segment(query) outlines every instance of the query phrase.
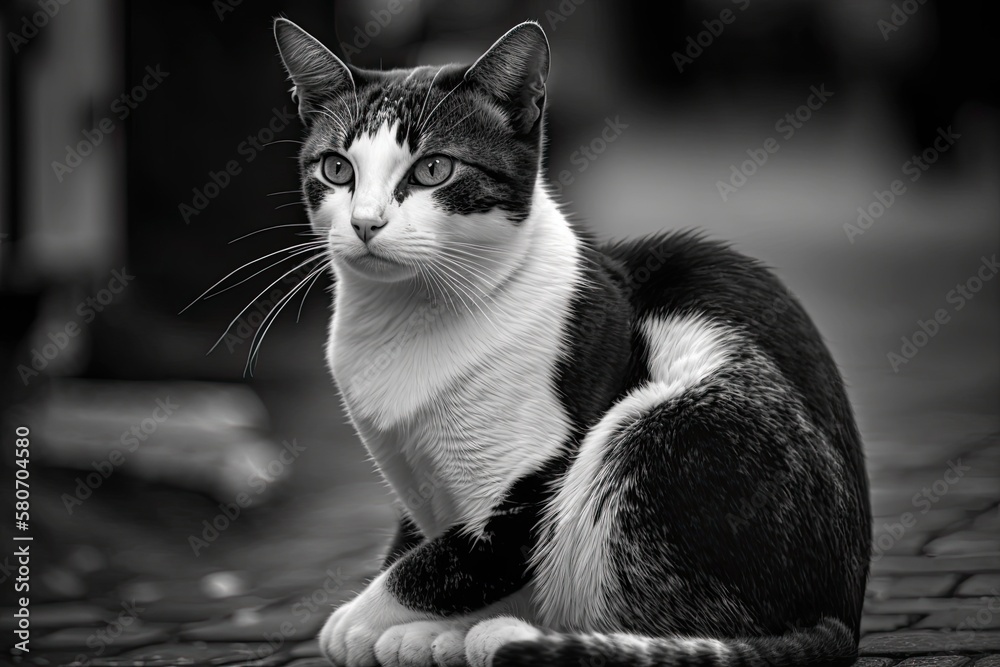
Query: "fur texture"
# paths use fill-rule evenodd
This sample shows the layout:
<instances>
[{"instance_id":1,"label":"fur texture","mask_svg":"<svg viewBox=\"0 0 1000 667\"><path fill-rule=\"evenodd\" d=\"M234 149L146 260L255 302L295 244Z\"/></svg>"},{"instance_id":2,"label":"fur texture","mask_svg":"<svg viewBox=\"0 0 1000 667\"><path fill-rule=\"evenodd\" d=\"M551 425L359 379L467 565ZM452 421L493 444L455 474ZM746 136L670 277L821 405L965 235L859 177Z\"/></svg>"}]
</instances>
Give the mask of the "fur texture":
<instances>
[{"instance_id":1,"label":"fur texture","mask_svg":"<svg viewBox=\"0 0 1000 667\"><path fill-rule=\"evenodd\" d=\"M294 24L279 18L275 33L308 134L300 158L303 194L314 231L324 237L337 284L327 357L347 411L375 462L400 499L401 522L381 573L359 596L333 613L320 635L321 649L337 665L607 665L847 665L855 656L869 555L870 513L861 442L838 370L803 308L765 267L719 244L686 232L602 245L572 227L542 185L540 170L549 49L538 24L515 26L473 64L372 72L347 66ZM429 186L421 164L446 170Z\"/></svg>"}]
</instances>

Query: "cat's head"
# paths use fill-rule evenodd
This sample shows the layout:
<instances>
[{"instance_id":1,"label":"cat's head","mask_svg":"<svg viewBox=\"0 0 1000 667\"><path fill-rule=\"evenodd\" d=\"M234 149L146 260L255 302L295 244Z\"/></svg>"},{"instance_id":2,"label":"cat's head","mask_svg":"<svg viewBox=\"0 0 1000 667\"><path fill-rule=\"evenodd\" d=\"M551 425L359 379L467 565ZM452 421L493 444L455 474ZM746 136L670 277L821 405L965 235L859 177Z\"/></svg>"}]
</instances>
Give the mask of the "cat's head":
<instances>
[{"instance_id":1,"label":"cat's head","mask_svg":"<svg viewBox=\"0 0 1000 667\"><path fill-rule=\"evenodd\" d=\"M331 259L338 271L386 282L463 273L468 279L524 244L522 230L531 210L541 158L546 78L550 59L546 36L537 23L523 23L510 30L472 65L431 66L384 71L361 69L344 63L320 43L289 20L278 18L274 27L280 54L293 83L293 96L309 133L300 155L302 187L313 229L327 237Z\"/></svg>"}]
</instances>

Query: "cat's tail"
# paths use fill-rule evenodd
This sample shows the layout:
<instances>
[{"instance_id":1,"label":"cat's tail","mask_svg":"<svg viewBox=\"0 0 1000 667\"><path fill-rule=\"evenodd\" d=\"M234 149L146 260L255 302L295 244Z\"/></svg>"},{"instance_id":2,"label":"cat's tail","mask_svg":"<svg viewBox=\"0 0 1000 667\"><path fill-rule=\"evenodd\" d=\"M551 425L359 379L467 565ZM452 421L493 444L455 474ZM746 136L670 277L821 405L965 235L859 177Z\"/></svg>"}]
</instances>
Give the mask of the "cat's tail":
<instances>
[{"instance_id":1,"label":"cat's tail","mask_svg":"<svg viewBox=\"0 0 1000 667\"><path fill-rule=\"evenodd\" d=\"M492 667L508 667L528 665L544 665L556 667L630 667L643 664L651 667L711 665L721 667L789 667L810 666L836 667L854 664L858 656L856 640L850 629L838 619L825 617L814 627L777 636L730 639L678 638L654 638L623 634L544 634L538 637L510 642L499 648L493 657Z\"/></svg>"}]
</instances>

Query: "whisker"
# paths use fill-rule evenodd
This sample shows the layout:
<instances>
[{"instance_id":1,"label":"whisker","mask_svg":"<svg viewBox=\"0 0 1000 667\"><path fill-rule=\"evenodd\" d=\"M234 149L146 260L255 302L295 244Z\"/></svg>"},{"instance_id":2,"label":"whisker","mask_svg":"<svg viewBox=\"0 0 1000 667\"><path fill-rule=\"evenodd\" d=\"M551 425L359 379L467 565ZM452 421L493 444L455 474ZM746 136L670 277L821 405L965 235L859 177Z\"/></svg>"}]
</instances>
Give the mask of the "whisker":
<instances>
[{"instance_id":1,"label":"whisker","mask_svg":"<svg viewBox=\"0 0 1000 667\"><path fill-rule=\"evenodd\" d=\"M315 256L311 257L285 273L274 281L247 304L228 325L221 336L213 345L205 355L209 354L222 342L229 330L250 307L259 299L282 280L296 271L319 259L323 258L322 253Z\"/></svg>"},{"instance_id":2,"label":"whisker","mask_svg":"<svg viewBox=\"0 0 1000 667\"><path fill-rule=\"evenodd\" d=\"M423 120L426 109L427 103L432 92L437 78L443 70L444 66L440 67L432 78L431 82L424 100L422 105L420 113L418 117L418 122L421 122Z\"/></svg>"},{"instance_id":3,"label":"whisker","mask_svg":"<svg viewBox=\"0 0 1000 667\"><path fill-rule=\"evenodd\" d=\"M304 145L305 142L296 140L286 139L280 139L278 140L274 140L270 142L262 144L265 147L275 144L282 143L291 143L295 144Z\"/></svg>"},{"instance_id":4,"label":"whisker","mask_svg":"<svg viewBox=\"0 0 1000 667\"><path fill-rule=\"evenodd\" d=\"M460 272L460 270L471 271L476 274L489 285L495 286L498 283L497 276L490 276L460 262L455 258L441 257L440 259L448 262L448 264L454 268L456 272ZM495 316L502 319L501 314L491 307L487 300L495 305L499 305L491 294L482 290L476 290L473 282L471 278L467 276L462 276L469 288L474 294L479 296L479 301Z\"/></svg>"},{"instance_id":5,"label":"whisker","mask_svg":"<svg viewBox=\"0 0 1000 667\"><path fill-rule=\"evenodd\" d=\"M300 320L301 315L303 307L307 297L312 287L318 280L323 273L319 272L315 274L315 275L310 284L306 289L303 295L297 314L296 319L297 324Z\"/></svg>"},{"instance_id":6,"label":"whisker","mask_svg":"<svg viewBox=\"0 0 1000 667\"><path fill-rule=\"evenodd\" d=\"M453 288L457 289L462 294L469 297L470 300L487 320L492 325L492 321L476 300L471 290L471 284L468 289L460 283L461 274L457 270L449 267L448 265L437 262L435 266L447 272L447 275L442 275L442 279L450 276L450 282ZM466 305L470 315L474 317L472 310Z\"/></svg>"},{"instance_id":7,"label":"whisker","mask_svg":"<svg viewBox=\"0 0 1000 667\"><path fill-rule=\"evenodd\" d=\"M188 309L196 303L203 297L233 275L245 268L251 265L269 258L282 252L287 252L304 247L317 242L310 241L277 250L261 257L250 261L238 268L234 270L218 281L210 287L203 293L177 314L182 314Z\"/></svg>"},{"instance_id":8,"label":"whisker","mask_svg":"<svg viewBox=\"0 0 1000 667\"><path fill-rule=\"evenodd\" d=\"M302 248L294 252L272 264L264 268L259 270L248 277L233 284L217 291L204 297L205 300L215 297L248 281L266 271L277 266L288 259L303 254L311 252L315 252L316 248Z\"/></svg>"},{"instance_id":9,"label":"whisker","mask_svg":"<svg viewBox=\"0 0 1000 667\"><path fill-rule=\"evenodd\" d=\"M311 278L325 270L327 263L314 269L284 296L280 299L266 316L251 341L251 352L243 373L253 376L253 371L259 351L267 332L276 320L281 311L294 296Z\"/></svg>"},{"instance_id":10,"label":"whisker","mask_svg":"<svg viewBox=\"0 0 1000 667\"><path fill-rule=\"evenodd\" d=\"M297 205L304 205L303 202L299 201L295 201L277 206L274 210L276 210L290 206Z\"/></svg>"},{"instance_id":11,"label":"whisker","mask_svg":"<svg viewBox=\"0 0 1000 667\"><path fill-rule=\"evenodd\" d=\"M297 189L296 190L280 191L266 194L266 196L273 196L287 194L300 194L303 192Z\"/></svg>"},{"instance_id":12,"label":"whisker","mask_svg":"<svg viewBox=\"0 0 1000 667\"><path fill-rule=\"evenodd\" d=\"M437 110L464 82L464 78L444 96L431 111L421 124L419 132L422 134L427 124Z\"/></svg>"},{"instance_id":13,"label":"whisker","mask_svg":"<svg viewBox=\"0 0 1000 667\"><path fill-rule=\"evenodd\" d=\"M294 223L292 224L285 224L272 226L256 230L236 238L230 241L229 244L231 244L259 233L280 228L295 227L305 226L307 227L311 226L311 223Z\"/></svg>"}]
</instances>

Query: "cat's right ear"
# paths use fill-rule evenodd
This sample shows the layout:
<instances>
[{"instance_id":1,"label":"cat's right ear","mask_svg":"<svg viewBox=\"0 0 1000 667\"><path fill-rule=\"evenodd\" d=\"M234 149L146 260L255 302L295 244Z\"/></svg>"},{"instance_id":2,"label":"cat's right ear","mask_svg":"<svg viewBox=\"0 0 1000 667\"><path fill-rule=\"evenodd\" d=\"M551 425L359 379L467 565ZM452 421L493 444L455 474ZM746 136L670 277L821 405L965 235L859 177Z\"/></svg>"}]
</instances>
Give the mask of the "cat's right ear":
<instances>
[{"instance_id":1,"label":"cat's right ear","mask_svg":"<svg viewBox=\"0 0 1000 667\"><path fill-rule=\"evenodd\" d=\"M308 113L321 98L354 90L355 86L351 72L343 62L321 43L294 23L284 18L276 18L274 24L274 32L281 59L294 85L292 93L293 101L297 100L300 116L305 124L309 124Z\"/></svg>"}]
</instances>

